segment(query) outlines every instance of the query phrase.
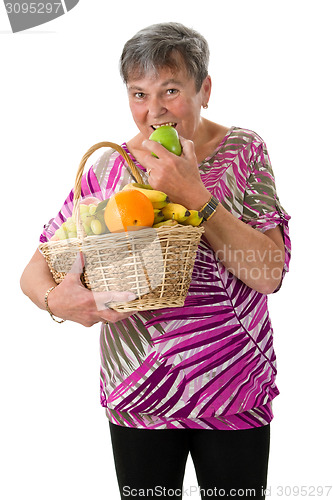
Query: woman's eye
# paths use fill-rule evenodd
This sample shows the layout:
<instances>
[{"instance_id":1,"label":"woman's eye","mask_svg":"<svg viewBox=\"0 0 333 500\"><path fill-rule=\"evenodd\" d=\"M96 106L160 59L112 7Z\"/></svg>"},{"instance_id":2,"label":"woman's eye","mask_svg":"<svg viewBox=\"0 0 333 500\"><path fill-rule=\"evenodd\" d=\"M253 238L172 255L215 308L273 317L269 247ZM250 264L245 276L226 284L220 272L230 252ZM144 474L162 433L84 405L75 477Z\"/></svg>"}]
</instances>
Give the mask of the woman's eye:
<instances>
[{"instance_id":1,"label":"woman's eye","mask_svg":"<svg viewBox=\"0 0 333 500\"><path fill-rule=\"evenodd\" d=\"M178 92L178 90L176 89L168 89L167 92L168 95L176 95Z\"/></svg>"},{"instance_id":2,"label":"woman's eye","mask_svg":"<svg viewBox=\"0 0 333 500\"><path fill-rule=\"evenodd\" d=\"M133 95L138 99L143 99L145 95L143 92L138 92Z\"/></svg>"}]
</instances>

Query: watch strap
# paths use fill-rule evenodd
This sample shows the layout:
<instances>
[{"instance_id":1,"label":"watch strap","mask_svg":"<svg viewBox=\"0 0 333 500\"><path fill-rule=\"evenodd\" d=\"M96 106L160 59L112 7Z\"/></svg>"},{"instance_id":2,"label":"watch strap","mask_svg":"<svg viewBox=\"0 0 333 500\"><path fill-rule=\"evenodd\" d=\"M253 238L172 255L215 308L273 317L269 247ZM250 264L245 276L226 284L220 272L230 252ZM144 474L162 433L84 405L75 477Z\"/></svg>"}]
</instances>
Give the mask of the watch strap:
<instances>
[{"instance_id":1,"label":"watch strap","mask_svg":"<svg viewBox=\"0 0 333 500\"><path fill-rule=\"evenodd\" d=\"M199 210L201 212L204 221L207 221L213 216L216 211L218 204L219 206L219 201L212 195L207 203Z\"/></svg>"}]
</instances>

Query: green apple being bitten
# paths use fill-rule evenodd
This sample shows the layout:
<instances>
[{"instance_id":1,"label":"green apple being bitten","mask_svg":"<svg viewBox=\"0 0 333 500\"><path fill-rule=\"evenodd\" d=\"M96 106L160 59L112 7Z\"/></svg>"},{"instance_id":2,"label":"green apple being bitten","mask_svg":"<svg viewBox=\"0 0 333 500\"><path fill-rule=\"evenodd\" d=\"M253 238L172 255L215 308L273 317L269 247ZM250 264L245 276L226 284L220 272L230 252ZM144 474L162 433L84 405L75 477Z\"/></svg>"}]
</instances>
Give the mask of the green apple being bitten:
<instances>
[{"instance_id":1,"label":"green apple being bitten","mask_svg":"<svg viewBox=\"0 0 333 500\"><path fill-rule=\"evenodd\" d=\"M149 139L159 143L172 153L180 157L182 150L177 130L173 127L168 125L162 125L155 129L151 135L150 135ZM152 153L155 157L157 156L153 153Z\"/></svg>"}]
</instances>

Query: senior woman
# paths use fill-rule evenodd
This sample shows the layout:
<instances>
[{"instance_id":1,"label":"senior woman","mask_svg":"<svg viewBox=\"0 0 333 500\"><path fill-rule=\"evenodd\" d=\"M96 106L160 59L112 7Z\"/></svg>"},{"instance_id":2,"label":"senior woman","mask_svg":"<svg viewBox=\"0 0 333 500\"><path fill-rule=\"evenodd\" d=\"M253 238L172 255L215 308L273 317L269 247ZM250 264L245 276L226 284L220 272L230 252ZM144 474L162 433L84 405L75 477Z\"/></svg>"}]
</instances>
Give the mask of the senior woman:
<instances>
[{"instance_id":1,"label":"senior woman","mask_svg":"<svg viewBox=\"0 0 333 500\"><path fill-rule=\"evenodd\" d=\"M211 78L208 73L209 52L206 40L197 32L177 23L163 23L143 29L125 44L121 58L121 73L127 88L129 103L139 133L123 145L152 187L166 192L171 200L192 209L203 209L205 232L198 249L191 285L183 307L131 313L120 313L98 306L92 293L81 285L78 272L70 274L56 287L42 255L37 250L21 277L22 290L41 308L45 309L45 292L52 288L48 296L48 307L56 316L89 326L101 321L101 401L109 421L115 463L121 498L144 497L180 497L188 453L192 457L202 498L225 496L264 498L267 474L272 400L280 393L275 383L276 363L272 341L273 333L267 307L267 295L279 289L290 259L289 217L280 204L276 191L274 177L265 143L255 132L237 127L226 127L201 117L201 110L208 107L211 91ZM117 152L107 151L88 172L82 184L82 194L106 198L130 181L129 168ZM148 138L153 130L164 124L173 124L181 137L182 154L179 158ZM63 221L71 212L73 195L71 191L59 213L44 229L40 241L48 241ZM98 294L98 303L108 300L131 300L131 295L126 292Z\"/></svg>"}]
</instances>

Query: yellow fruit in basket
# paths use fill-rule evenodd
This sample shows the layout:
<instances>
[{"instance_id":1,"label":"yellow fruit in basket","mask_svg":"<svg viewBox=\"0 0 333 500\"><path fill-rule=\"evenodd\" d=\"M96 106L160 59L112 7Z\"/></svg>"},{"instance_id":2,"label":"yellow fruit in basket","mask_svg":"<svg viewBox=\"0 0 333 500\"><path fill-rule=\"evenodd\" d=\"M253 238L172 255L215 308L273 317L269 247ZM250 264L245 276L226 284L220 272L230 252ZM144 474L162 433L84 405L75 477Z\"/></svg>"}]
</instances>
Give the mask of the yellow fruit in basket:
<instances>
[{"instance_id":1,"label":"yellow fruit in basket","mask_svg":"<svg viewBox=\"0 0 333 500\"><path fill-rule=\"evenodd\" d=\"M70 231L67 233L69 239L70 238L76 238L77 236L77 232L75 231Z\"/></svg>"},{"instance_id":2,"label":"yellow fruit in basket","mask_svg":"<svg viewBox=\"0 0 333 500\"><path fill-rule=\"evenodd\" d=\"M53 241L58 239L60 240L64 240L64 239L77 237L77 234L76 225L73 221L72 218L70 218L62 224L55 232L55 237Z\"/></svg>"},{"instance_id":3,"label":"yellow fruit in basket","mask_svg":"<svg viewBox=\"0 0 333 500\"><path fill-rule=\"evenodd\" d=\"M153 208L156 209L161 209L166 206L169 202L168 199L164 201L154 202L152 202Z\"/></svg>"},{"instance_id":4,"label":"yellow fruit in basket","mask_svg":"<svg viewBox=\"0 0 333 500\"><path fill-rule=\"evenodd\" d=\"M115 232L130 231L152 226L154 222L154 211L153 206L149 198L139 191L135 189L127 189L114 194L109 200L106 206L104 214L104 218L106 225L111 232Z\"/></svg>"},{"instance_id":5,"label":"yellow fruit in basket","mask_svg":"<svg viewBox=\"0 0 333 500\"><path fill-rule=\"evenodd\" d=\"M81 217L82 223L88 225L89 227L91 223L94 219L94 216L89 214L89 210L88 212L84 213L81 214Z\"/></svg>"},{"instance_id":6,"label":"yellow fruit in basket","mask_svg":"<svg viewBox=\"0 0 333 500\"><path fill-rule=\"evenodd\" d=\"M66 221L66 226L65 226L68 233L76 233L76 231L77 231L75 222L70 222Z\"/></svg>"},{"instance_id":7,"label":"yellow fruit in basket","mask_svg":"<svg viewBox=\"0 0 333 500\"><path fill-rule=\"evenodd\" d=\"M97 209L97 205L93 204L89 204L88 209L89 209L89 213L90 215L94 215Z\"/></svg>"},{"instance_id":8,"label":"yellow fruit in basket","mask_svg":"<svg viewBox=\"0 0 333 500\"><path fill-rule=\"evenodd\" d=\"M160 210L162 209L155 209L154 207L154 224L156 224L164 220L164 216L162 211Z\"/></svg>"},{"instance_id":9,"label":"yellow fruit in basket","mask_svg":"<svg viewBox=\"0 0 333 500\"><path fill-rule=\"evenodd\" d=\"M89 205L84 204L80 204L79 210L80 208L80 213L81 215L85 213L88 213L89 211Z\"/></svg>"},{"instance_id":10,"label":"yellow fruit in basket","mask_svg":"<svg viewBox=\"0 0 333 500\"><path fill-rule=\"evenodd\" d=\"M186 225L199 226L203 219L202 213L196 210L189 210L190 214L190 216L185 219L182 223L184 225Z\"/></svg>"},{"instance_id":11,"label":"yellow fruit in basket","mask_svg":"<svg viewBox=\"0 0 333 500\"><path fill-rule=\"evenodd\" d=\"M105 224L104 219L104 211L106 206L108 202L108 199L101 201L96 198L89 197L86 201L93 200L93 203L85 204L80 204L80 213L84 231L87 236L104 234L105 233L109 233L109 231ZM74 221L70 217L66 222L66 229L68 230L68 221Z\"/></svg>"},{"instance_id":12,"label":"yellow fruit in basket","mask_svg":"<svg viewBox=\"0 0 333 500\"><path fill-rule=\"evenodd\" d=\"M55 231L55 235L59 240L63 240L67 238L67 232L62 226Z\"/></svg>"},{"instance_id":13,"label":"yellow fruit in basket","mask_svg":"<svg viewBox=\"0 0 333 500\"><path fill-rule=\"evenodd\" d=\"M168 203L162 210L165 219L171 219L175 220L180 223L190 216L190 212L185 207L180 204L174 203Z\"/></svg>"},{"instance_id":14,"label":"yellow fruit in basket","mask_svg":"<svg viewBox=\"0 0 333 500\"><path fill-rule=\"evenodd\" d=\"M104 220L104 216L102 220L102 218L98 218L96 217L91 223L90 227L91 231L94 235L98 235L102 234L107 233L109 232L106 226Z\"/></svg>"},{"instance_id":15,"label":"yellow fruit in basket","mask_svg":"<svg viewBox=\"0 0 333 500\"><path fill-rule=\"evenodd\" d=\"M165 227L176 226L180 224L175 220L171 219L169 219L164 221L163 221L159 223L153 225L153 228Z\"/></svg>"},{"instance_id":16,"label":"yellow fruit in basket","mask_svg":"<svg viewBox=\"0 0 333 500\"><path fill-rule=\"evenodd\" d=\"M67 227L71 224L74 223L75 225L75 222L73 218L74 217L68 217L64 223L63 222L63 226Z\"/></svg>"},{"instance_id":17,"label":"yellow fruit in basket","mask_svg":"<svg viewBox=\"0 0 333 500\"><path fill-rule=\"evenodd\" d=\"M152 189L150 186L148 188L138 187L136 182L125 186L122 191L131 190L136 190L142 193L149 198L149 199L152 203L161 202L167 202L169 201L166 193L165 193L161 191ZM155 207L158 208L160 207Z\"/></svg>"},{"instance_id":18,"label":"yellow fruit in basket","mask_svg":"<svg viewBox=\"0 0 333 500\"><path fill-rule=\"evenodd\" d=\"M89 236L94 234L91 228L91 225L89 224L83 223L83 227L86 235Z\"/></svg>"},{"instance_id":19,"label":"yellow fruit in basket","mask_svg":"<svg viewBox=\"0 0 333 500\"><path fill-rule=\"evenodd\" d=\"M98 235L102 234L104 232L103 230L104 228L102 222L96 218L92 221L90 226L93 233L93 234Z\"/></svg>"}]
</instances>

